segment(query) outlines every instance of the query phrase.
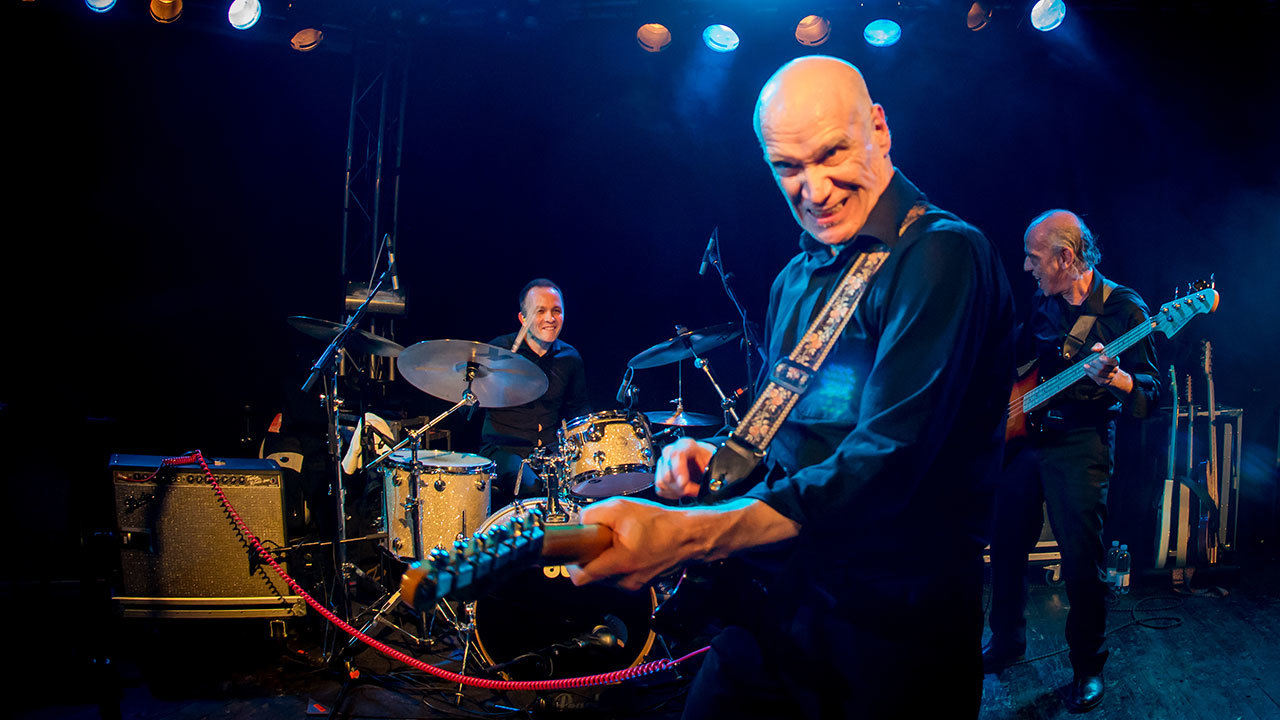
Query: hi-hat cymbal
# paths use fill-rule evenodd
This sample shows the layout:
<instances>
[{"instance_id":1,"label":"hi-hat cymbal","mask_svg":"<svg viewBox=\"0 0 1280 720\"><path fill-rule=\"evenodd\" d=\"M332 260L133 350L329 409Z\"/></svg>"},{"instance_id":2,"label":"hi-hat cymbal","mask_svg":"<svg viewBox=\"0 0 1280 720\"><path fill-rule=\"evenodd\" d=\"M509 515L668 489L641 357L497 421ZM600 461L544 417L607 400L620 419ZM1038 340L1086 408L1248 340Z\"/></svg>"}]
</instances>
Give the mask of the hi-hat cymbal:
<instances>
[{"instance_id":1,"label":"hi-hat cymbal","mask_svg":"<svg viewBox=\"0 0 1280 720\"><path fill-rule=\"evenodd\" d=\"M349 353L366 355L370 354L391 357L397 357L404 348L399 344L375 334L354 327L347 335L344 347ZM286 319L292 327L313 338L330 341L343 329L344 324L303 316L292 316Z\"/></svg>"},{"instance_id":2,"label":"hi-hat cymbal","mask_svg":"<svg viewBox=\"0 0 1280 720\"><path fill-rule=\"evenodd\" d=\"M627 365L636 369L652 368L693 357L695 353L699 355L726 343L740 336L742 331L732 323L726 323L694 331L688 331L678 334L674 337L651 347L634 356Z\"/></svg>"},{"instance_id":3,"label":"hi-hat cymbal","mask_svg":"<svg viewBox=\"0 0 1280 720\"><path fill-rule=\"evenodd\" d=\"M476 370L471 386L480 407L496 408L520 405L541 397L548 388L548 377L534 362L514 352L484 343L461 340L444 339L419 342L403 350L397 360L397 366L402 376L415 387L435 397L454 402L461 400L467 386L466 373L469 364Z\"/></svg>"},{"instance_id":4,"label":"hi-hat cymbal","mask_svg":"<svg viewBox=\"0 0 1280 720\"><path fill-rule=\"evenodd\" d=\"M652 411L644 413L651 423L662 425L687 427L694 426L717 426L723 423L722 418L713 415L683 411L682 408L675 411Z\"/></svg>"}]
</instances>

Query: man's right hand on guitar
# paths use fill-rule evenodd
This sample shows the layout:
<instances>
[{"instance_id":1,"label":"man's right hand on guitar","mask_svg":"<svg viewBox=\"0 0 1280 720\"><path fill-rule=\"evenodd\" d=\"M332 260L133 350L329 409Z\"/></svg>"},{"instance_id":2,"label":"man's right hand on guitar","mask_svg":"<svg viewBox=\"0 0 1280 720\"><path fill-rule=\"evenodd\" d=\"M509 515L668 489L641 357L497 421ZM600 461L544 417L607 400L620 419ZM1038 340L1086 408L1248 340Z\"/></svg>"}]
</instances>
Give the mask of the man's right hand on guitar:
<instances>
[{"instance_id":1,"label":"man's right hand on guitar","mask_svg":"<svg viewBox=\"0 0 1280 720\"><path fill-rule=\"evenodd\" d=\"M678 500L685 497L696 498L699 492L701 480L716 449L713 445L688 438L682 438L664 448L656 466L655 489L660 497L671 500Z\"/></svg>"}]
</instances>

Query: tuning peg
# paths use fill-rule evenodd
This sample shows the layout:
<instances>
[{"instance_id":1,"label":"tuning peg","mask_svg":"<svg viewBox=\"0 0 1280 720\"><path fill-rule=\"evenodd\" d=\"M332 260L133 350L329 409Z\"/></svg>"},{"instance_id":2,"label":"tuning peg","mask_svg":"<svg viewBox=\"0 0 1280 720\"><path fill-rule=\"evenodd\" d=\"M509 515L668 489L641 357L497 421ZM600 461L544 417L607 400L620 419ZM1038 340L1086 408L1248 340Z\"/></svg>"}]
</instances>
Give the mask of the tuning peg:
<instances>
[{"instance_id":1,"label":"tuning peg","mask_svg":"<svg viewBox=\"0 0 1280 720\"><path fill-rule=\"evenodd\" d=\"M437 570L442 570L446 568L450 561L450 555L444 548L437 546L430 551L428 561Z\"/></svg>"},{"instance_id":2,"label":"tuning peg","mask_svg":"<svg viewBox=\"0 0 1280 720\"><path fill-rule=\"evenodd\" d=\"M465 539L460 538L455 540L453 544L454 551L457 558L462 559L468 557L471 553L471 544Z\"/></svg>"},{"instance_id":3,"label":"tuning peg","mask_svg":"<svg viewBox=\"0 0 1280 720\"><path fill-rule=\"evenodd\" d=\"M488 544L486 534L480 531L476 531L473 535L471 541L471 546L474 553L484 552L486 549Z\"/></svg>"},{"instance_id":4,"label":"tuning peg","mask_svg":"<svg viewBox=\"0 0 1280 720\"><path fill-rule=\"evenodd\" d=\"M1216 288L1216 284L1215 273L1211 273L1209 280L1209 288Z\"/></svg>"}]
</instances>

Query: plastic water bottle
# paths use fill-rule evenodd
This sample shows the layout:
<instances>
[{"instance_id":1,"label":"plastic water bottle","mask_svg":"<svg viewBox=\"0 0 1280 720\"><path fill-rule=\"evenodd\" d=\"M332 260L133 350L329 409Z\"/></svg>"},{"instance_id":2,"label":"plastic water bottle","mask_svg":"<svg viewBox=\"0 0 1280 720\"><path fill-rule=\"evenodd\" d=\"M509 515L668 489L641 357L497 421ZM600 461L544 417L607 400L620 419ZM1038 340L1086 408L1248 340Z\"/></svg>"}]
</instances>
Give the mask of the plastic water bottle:
<instances>
[{"instance_id":1,"label":"plastic water bottle","mask_svg":"<svg viewBox=\"0 0 1280 720\"><path fill-rule=\"evenodd\" d=\"M1120 544L1118 540L1113 540L1106 558L1106 583L1108 587L1117 588L1117 564L1120 551Z\"/></svg>"},{"instance_id":2,"label":"plastic water bottle","mask_svg":"<svg viewBox=\"0 0 1280 720\"><path fill-rule=\"evenodd\" d=\"M1117 576L1116 582L1117 592L1122 595L1129 593L1130 579L1131 557L1126 544L1121 544L1119 554L1117 560L1116 572Z\"/></svg>"}]
</instances>

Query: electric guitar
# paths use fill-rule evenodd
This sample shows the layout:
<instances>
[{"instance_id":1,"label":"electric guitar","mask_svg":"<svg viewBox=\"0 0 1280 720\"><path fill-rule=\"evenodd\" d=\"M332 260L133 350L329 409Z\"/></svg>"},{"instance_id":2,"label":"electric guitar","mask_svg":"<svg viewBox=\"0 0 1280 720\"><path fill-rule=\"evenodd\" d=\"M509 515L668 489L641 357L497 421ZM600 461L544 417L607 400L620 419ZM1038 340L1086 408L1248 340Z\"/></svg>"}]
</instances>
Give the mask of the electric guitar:
<instances>
[{"instance_id":1,"label":"electric guitar","mask_svg":"<svg viewBox=\"0 0 1280 720\"><path fill-rule=\"evenodd\" d=\"M436 547L425 562L413 563L401 577L401 598L416 610L427 612L445 597L463 601L475 600L505 582L507 578L532 565L586 564L612 546L613 532L604 525L556 524L546 522L541 506L518 510L512 518L468 539L455 541L452 552ZM727 560L687 568L674 591L653 614L653 628L665 635L690 637L714 620L746 626L768 612L769 594L746 564ZM735 598L736 602L716 602L727 597Z\"/></svg>"},{"instance_id":2,"label":"electric guitar","mask_svg":"<svg viewBox=\"0 0 1280 720\"><path fill-rule=\"evenodd\" d=\"M1208 455L1207 459L1201 466L1196 479L1205 486L1205 492L1210 502L1200 502L1199 519L1196 535L1197 541L1198 560L1202 563L1217 564L1217 507L1219 500L1216 421L1217 415L1215 393L1211 367L1211 345L1206 339L1202 346L1202 368L1205 374L1207 387Z\"/></svg>"},{"instance_id":3,"label":"electric guitar","mask_svg":"<svg viewBox=\"0 0 1280 720\"><path fill-rule=\"evenodd\" d=\"M1038 367L1034 368L1015 383L1011 395L1006 426L1006 441L1029 435L1029 427L1036 427L1035 418L1029 419L1029 414L1087 375L1084 366L1102 354L1115 357L1157 330L1172 338L1194 315L1211 313L1216 310L1219 300L1218 292L1203 281L1193 285L1193 291L1187 295L1164 304L1151 317L1105 345L1101 353L1094 353L1044 382L1040 382Z\"/></svg>"}]
</instances>

